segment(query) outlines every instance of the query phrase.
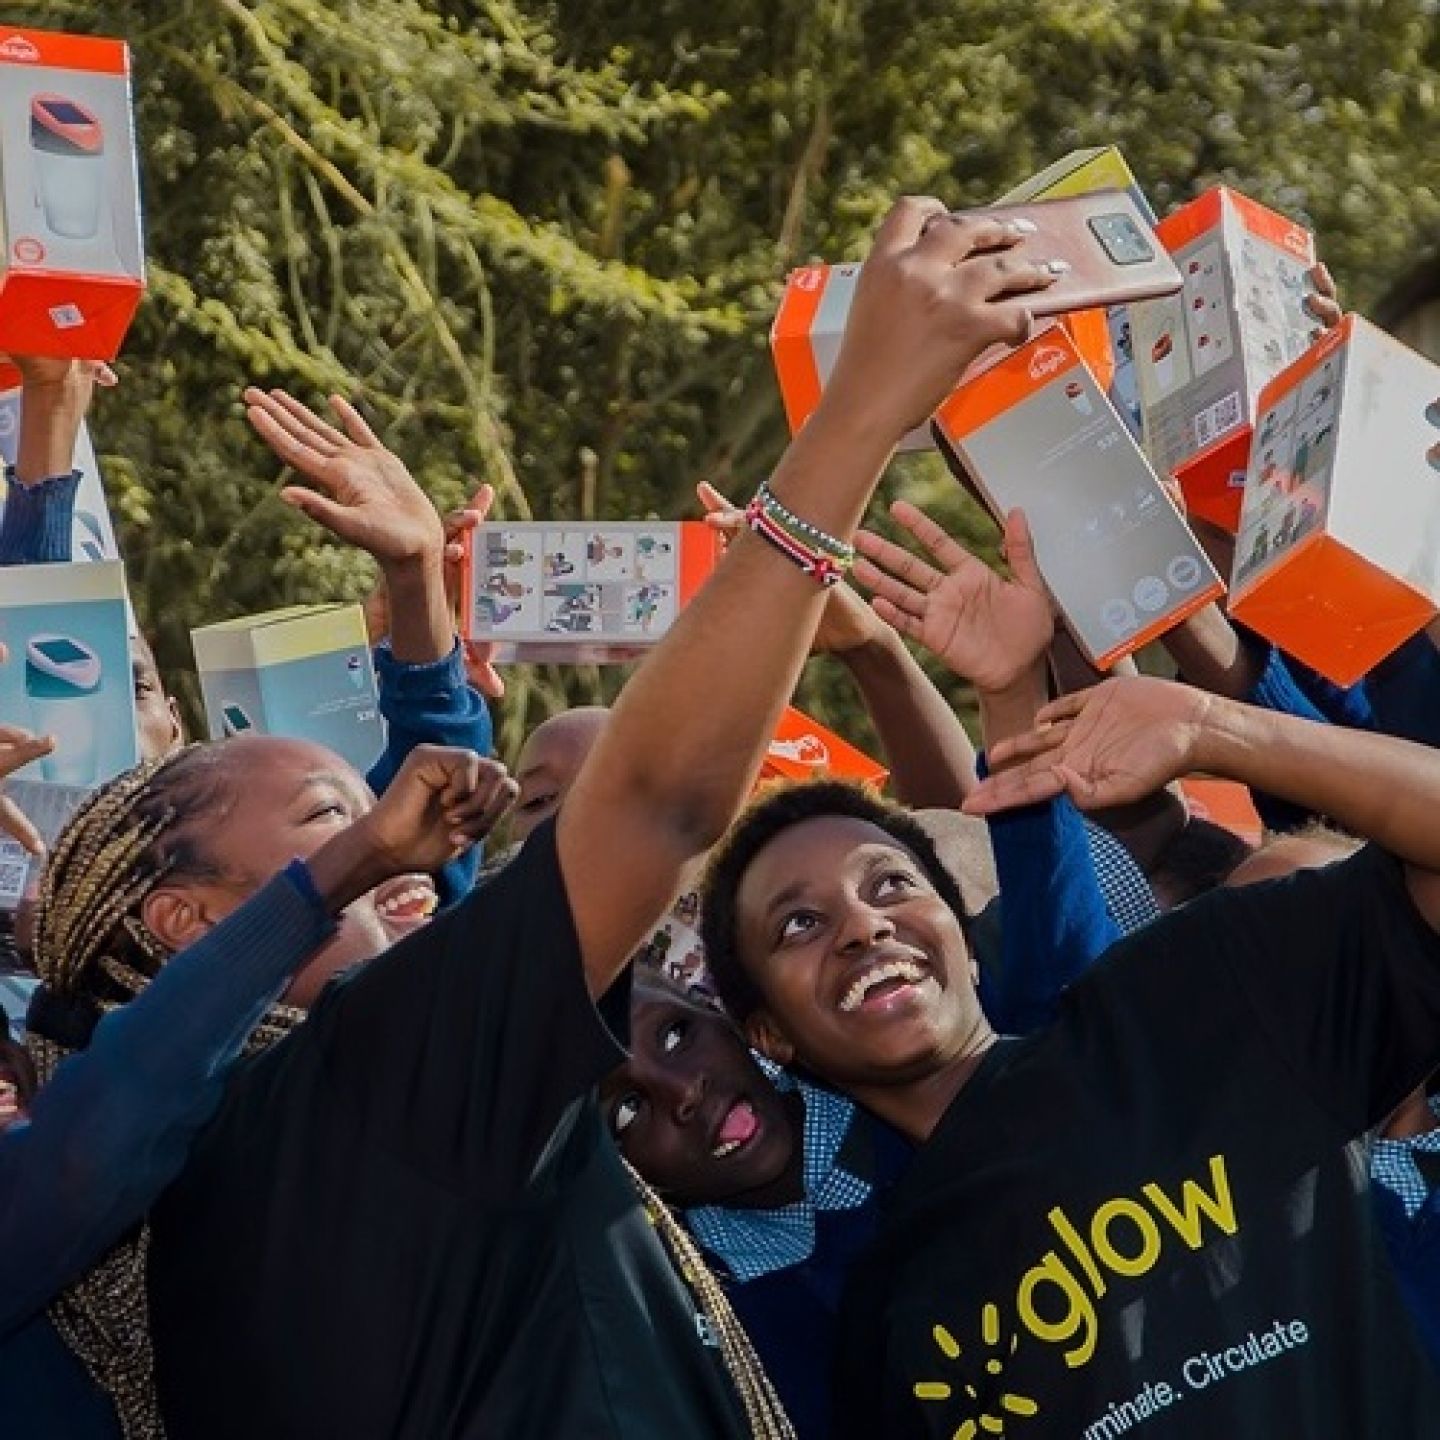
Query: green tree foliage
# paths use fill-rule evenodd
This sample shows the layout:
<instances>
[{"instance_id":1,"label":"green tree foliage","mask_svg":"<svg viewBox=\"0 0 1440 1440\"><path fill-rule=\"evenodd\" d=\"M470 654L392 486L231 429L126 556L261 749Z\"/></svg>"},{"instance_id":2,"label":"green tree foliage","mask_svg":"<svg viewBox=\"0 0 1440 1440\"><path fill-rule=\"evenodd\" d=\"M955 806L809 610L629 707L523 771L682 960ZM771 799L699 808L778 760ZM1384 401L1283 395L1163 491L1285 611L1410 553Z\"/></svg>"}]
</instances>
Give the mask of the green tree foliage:
<instances>
[{"instance_id":1,"label":"green tree foliage","mask_svg":"<svg viewBox=\"0 0 1440 1440\"><path fill-rule=\"evenodd\" d=\"M369 574L274 501L275 468L241 423L236 395L245 380L357 396L442 507L488 478L500 488L500 515L679 516L698 477L746 494L785 441L764 338L784 271L804 259L854 257L895 193L916 190L975 205L1080 144L1119 143L1161 212L1220 180L1315 224L1348 300L1363 307L1440 231L1436 8L1425 0L1021 0L650 0L172 0L24 0L3 7L12 22L125 35L134 47L153 292L124 356L124 390L105 400L95 423L123 527L139 608L172 672L188 665L190 625L289 601L357 595ZM515 677L506 740L560 704L613 689L614 675L532 671ZM899 462L893 478L980 545L994 532L929 460ZM807 677L806 701L854 731L853 700L828 672Z\"/></svg>"}]
</instances>

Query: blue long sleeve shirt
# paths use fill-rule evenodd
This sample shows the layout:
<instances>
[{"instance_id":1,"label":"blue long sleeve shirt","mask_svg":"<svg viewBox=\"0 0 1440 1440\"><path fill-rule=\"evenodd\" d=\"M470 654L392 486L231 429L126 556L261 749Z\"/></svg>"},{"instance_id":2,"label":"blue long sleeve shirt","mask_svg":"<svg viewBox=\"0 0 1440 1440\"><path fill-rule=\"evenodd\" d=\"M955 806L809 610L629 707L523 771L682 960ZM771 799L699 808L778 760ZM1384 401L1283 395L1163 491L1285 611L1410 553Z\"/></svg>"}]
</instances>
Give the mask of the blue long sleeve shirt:
<instances>
[{"instance_id":1,"label":"blue long sleeve shirt","mask_svg":"<svg viewBox=\"0 0 1440 1440\"><path fill-rule=\"evenodd\" d=\"M303 885L283 872L196 943L173 958L139 997L102 1018L87 1048L64 1061L34 1101L29 1118L0 1135L0 1414L6 1434L79 1440L119 1434L111 1408L50 1325L43 1310L140 1220L182 1167L191 1142L219 1103L226 1074L252 1030L302 962L335 931L334 921Z\"/></svg>"},{"instance_id":2,"label":"blue long sleeve shirt","mask_svg":"<svg viewBox=\"0 0 1440 1440\"><path fill-rule=\"evenodd\" d=\"M81 476L79 470L24 486L16 479L13 467L6 467L6 499L0 521L0 566L70 562L73 552L73 513Z\"/></svg>"}]
</instances>

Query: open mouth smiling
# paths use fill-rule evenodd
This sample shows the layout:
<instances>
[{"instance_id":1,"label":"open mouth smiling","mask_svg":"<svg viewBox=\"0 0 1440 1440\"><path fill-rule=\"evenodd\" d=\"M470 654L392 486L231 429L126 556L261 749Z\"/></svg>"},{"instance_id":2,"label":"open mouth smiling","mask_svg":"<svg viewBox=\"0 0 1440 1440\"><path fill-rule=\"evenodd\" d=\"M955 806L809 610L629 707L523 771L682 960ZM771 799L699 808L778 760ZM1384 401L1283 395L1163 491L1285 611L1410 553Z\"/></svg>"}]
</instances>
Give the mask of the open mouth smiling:
<instances>
[{"instance_id":1,"label":"open mouth smiling","mask_svg":"<svg viewBox=\"0 0 1440 1440\"><path fill-rule=\"evenodd\" d=\"M856 974L837 1004L842 1014L854 1014L866 1009L889 1008L887 1004L927 983L935 983L933 972L914 952L897 954L893 951L873 958Z\"/></svg>"},{"instance_id":2,"label":"open mouth smiling","mask_svg":"<svg viewBox=\"0 0 1440 1440\"><path fill-rule=\"evenodd\" d=\"M734 1101L725 1112L715 1130L711 1153L714 1158L723 1159L730 1157L752 1142L761 1129L761 1122L754 1108L748 1100L741 1098Z\"/></svg>"}]
</instances>

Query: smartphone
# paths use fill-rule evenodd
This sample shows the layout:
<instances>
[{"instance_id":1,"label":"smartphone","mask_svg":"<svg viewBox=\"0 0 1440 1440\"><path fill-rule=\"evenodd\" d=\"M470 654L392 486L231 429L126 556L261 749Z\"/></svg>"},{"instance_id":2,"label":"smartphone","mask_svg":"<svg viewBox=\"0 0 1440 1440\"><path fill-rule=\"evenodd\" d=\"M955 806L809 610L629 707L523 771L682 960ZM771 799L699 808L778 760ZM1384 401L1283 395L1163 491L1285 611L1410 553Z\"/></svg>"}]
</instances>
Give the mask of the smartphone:
<instances>
[{"instance_id":1,"label":"smartphone","mask_svg":"<svg viewBox=\"0 0 1440 1440\"><path fill-rule=\"evenodd\" d=\"M1128 191L1112 189L1063 198L963 212L978 218L1025 220L1037 228L1020 245L1018 254L1039 259L1064 261L1070 268L1047 290L1014 298L1038 317L1163 297L1182 290L1182 274Z\"/></svg>"}]
</instances>

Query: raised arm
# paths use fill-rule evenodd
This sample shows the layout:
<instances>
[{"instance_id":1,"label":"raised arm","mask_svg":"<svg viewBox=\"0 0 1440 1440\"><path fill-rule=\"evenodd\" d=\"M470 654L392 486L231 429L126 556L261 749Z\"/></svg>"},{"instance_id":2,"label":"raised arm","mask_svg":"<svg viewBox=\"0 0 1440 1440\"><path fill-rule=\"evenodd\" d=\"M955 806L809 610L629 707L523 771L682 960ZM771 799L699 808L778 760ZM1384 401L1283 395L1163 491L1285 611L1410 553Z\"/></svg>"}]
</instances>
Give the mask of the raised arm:
<instances>
[{"instance_id":1,"label":"raised arm","mask_svg":"<svg viewBox=\"0 0 1440 1440\"><path fill-rule=\"evenodd\" d=\"M1229 778L1332 817L1340 825L1379 844L1406 864L1408 884L1417 906L1433 928L1440 928L1440 829L1434 822L1440 802L1440 755L1430 748L1382 735L1317 724L1212 696L1185 685L1141 678L1110 681L1092 691L1063 698L1039 712L1039 728L996 747L991 758L996 771L965 803L971 813L985 813L1067 792L1085 810L1136 799L1184 774L1199 770Z\"/></svg>"},{"instance_id":2,"label":"raised arm","mask_svg":"<svg viewBox=\"0 0 1440 1440\"><path fill-rule=\"evenodd\" d=\"M767 742L796 681L821 613L825 592L791 560L757 534L738 538L719 569L627 686L606 729L564 804L557 823L559 852L592 994L605 991L671 897L685 865L709 849L729 823L756 775ZM860 282L839 360L821 406L791 445L770 482L774 495L794 516L841 542L850 541L886 460L906 428L932 411L969 362L995 341L1019 341L1030 323L1019 296L1051 283L1051 271L1012 252L1022 237L993 220L950 220L936 201L899 202L881 228Z\"/></svg>"}]
</instances>

